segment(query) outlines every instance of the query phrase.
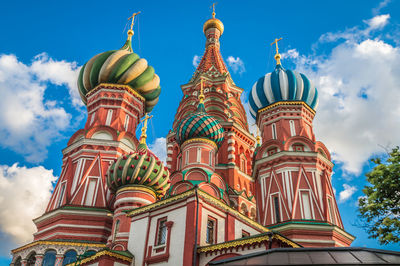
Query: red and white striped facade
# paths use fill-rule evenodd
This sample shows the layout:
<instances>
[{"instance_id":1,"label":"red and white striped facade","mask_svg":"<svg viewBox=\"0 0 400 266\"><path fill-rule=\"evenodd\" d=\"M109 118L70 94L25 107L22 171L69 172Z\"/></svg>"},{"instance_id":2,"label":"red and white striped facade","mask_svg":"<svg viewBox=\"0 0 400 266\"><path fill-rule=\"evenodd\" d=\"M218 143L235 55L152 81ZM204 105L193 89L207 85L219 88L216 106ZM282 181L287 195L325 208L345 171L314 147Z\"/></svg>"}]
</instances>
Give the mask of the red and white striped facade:
<instances>
[{"instance_id":1,"label":"red and white striped facade","mask_svg":"<svg viewBox=\"0 0 400 266\"><path fill-rule=\"evenodd\" d=\"M291 239L305 246L313 247L330 246L349 246L354 238L343 230L343 225L337 205L331 182L333 164L329 152L323 143L315 139L312 123L315 113L309 106L302 102L279 102L258 111L257 124L261 131L263 142L256 152L253 176L257 182L257 199L258 221L262 224L280 232Z\"/></svg>"}]
</instances>

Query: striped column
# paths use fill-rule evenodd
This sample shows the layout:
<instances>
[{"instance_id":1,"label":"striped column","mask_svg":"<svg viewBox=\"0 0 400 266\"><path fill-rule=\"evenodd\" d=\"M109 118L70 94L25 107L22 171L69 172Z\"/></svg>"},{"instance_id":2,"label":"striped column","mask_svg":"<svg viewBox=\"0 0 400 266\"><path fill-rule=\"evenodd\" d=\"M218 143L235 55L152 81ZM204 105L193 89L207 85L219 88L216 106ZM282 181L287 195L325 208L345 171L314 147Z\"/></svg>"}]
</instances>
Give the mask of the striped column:
<instances>
[{"instance_id":1,"label":"striped column","mask_svg":"<svg viewBox=\"0 0 400 266\"><path fill-rule=\"evenodd\" d=\"M235 142L234 135L235 135L234 132L228 132L227 134L228 138L227 142L228 146L227 150L228 154L228 163L234 163L235 165L235 145L234 147L236 140Z\"/></svg>"}]
</instances>

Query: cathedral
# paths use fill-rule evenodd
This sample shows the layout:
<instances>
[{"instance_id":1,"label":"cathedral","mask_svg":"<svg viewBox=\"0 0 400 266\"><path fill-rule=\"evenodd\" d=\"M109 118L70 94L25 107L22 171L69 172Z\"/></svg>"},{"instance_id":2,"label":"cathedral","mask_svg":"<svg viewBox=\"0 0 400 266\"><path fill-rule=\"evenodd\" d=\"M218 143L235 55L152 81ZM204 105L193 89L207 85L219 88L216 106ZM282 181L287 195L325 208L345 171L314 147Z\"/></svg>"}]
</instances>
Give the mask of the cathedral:
<instances>
[{"instance_id":1,"label":"cathedral","mask_svg":"<svg viewBox=\"0 0 400 266\"><path fill-rule=\"evenodd\" d=\"M146 145L148 120L162 93L160 83L162 79L148 61L134 52L131 43L135 13L126 41L120 49L107 51L94 56L82 67L77 81L80 96L87 108L87 120L85 126L72 135L62 153L62 171L44 213L33 220L37 228L32 242L12 250L12 265L58 266L65 265L264 265L313 265L332 264L347 265L374 259L373 265L395 259L400 264L400 253L349 247L355 237L345 231L332 187L332 163L329 149L314 136L313 121L318 105L318 92L312 81L304 74L283 67L276 38L275 68L257 80L249 92L249 110L259 130L257 136L251 135L241 96L244 90L235 84L222 58L220 39L224 31L224 24L213 14L204 24L205 50L201 60L188 83L182 85L182 97L166 140L167 159L164 163ZM142 124L140 137L136 138L135 131Z\"/></svg>"}]
</instances>

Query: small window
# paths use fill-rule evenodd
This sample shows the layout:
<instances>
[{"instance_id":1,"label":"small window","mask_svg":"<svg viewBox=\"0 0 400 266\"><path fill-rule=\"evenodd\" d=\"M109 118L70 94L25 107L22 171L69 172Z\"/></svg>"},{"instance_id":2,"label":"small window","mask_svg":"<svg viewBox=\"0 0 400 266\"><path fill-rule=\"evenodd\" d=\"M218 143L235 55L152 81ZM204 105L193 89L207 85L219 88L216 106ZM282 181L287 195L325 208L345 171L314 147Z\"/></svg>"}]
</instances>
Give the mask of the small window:
<instances>
[{"instance_id":1,"label":"small window","mask_svg":"<svg viewBox=\"0 0 400 266\"><path fill-rule=\"evenodd\" d=\"M291 120L289 121L291 136L295 136L296 134L295 128L295 124L293 120Z\"/></svg>"},{"instance_id":2,"label":"small window","mask_svg":"<svg viewBox=\"0 0 400 266\"><path fill-rule=\"evenodd\" d=\"M58 202L57 203L56 208L60 207L63 201L65 190L66 182L62 183L58 198Z\"/></svg>"},{"instance_id":3,"label":"small window","mask_svg":"<svg viewBox=\"0 0 400 266\"><path fill-rule=\"evenodd\" d=\"M328 196L328 204L329 218L329 222L333 224L335 224L335 220L333 208L331 199Z\"/></svg>"},{"instance_id":4,"label":"small window","mask_svg":"<svg viewBox=\"0 0 400 266\"><path fill-rule=\"evenodd\" d=\"M92 178L90 180L89 178L89 183L87 187L87 189L85 201L84 205L88 206L92 206L94 204L95 188L96 190L97 180Z\"/></svg>"},{"instance_id":5,"label":"small window","mask_svg":"<svg viewBox=\"0 0 400 266\"><path fill-rule=\"evenodd\" d=\"M130 118L129 115L127 115L126 114L125 119L124 125L125 131L128 131L129 122Z\"/></svg>"},{"instance_id":6,"label":"small window","mask_svg":"<svg viewBox=\"0 0 400 266\"><path fill-rule=\"evenodd\" d=\"M242 230L242 238L247 237L251 236L250 235L250 233L244 230Z\"/></svg>"},{"instance_id":7,"label":"small window","mask_svg":"<svg viewBox=\"0 0 400 266\"><path fill-rule=\"evenodd\" d=\"M275 223L279 223L281 221L280 210L279 200L278 196L274 196L276 197L273 197L273 201L275 214Z\"/></svg>"},{"instance_id":8,"label":"small window","mask_svg":"<svg viewBox=\"0 0 400 266\"><path fill-rule=\"evenodd\" d=\"M197 148L197 162L200 163L201 163L201 148Z\"/></svg>"},{"instance_id":9,"label":"small window","mask_svg":"<svg viewBox=\"0 0 400 266\"><path fill-rule=\"evenodd\" d=\"M106 121L105 125L109 126L111 123L112 118L113 110L109 109L111 110L108 110Z\"/></svg>"},{"instance_id":10,"label":"small window","mask_svg":"<svg viewBox=\"0 0 400 266\"><path fill-rule=\"evenodd\" d=\"M189 151L187 150L185 154L185 164L186 166L189 162Z\"/></svg>"},{"instance_id":11,"label":"small window","mask_svg":"<svg viewBox=\"0 0 400 266\"><path fill-rule=\"evenodd\" d=\"M267 154L268 152L268 156L272 155L277 153L277 148L276 147L268 149Z\"/></svg>"},{"instance_id":12,"label":"small window","mask_svg":"<svg viewBox=\"0 0 400 266\"><path fill-rule=\"evenodd\" d=\"M210 217L207 222L206 240L206 243L210 244L214 244L215 242L215 227L216 221L214 219L210 219Z\"/></svg>"},{"instance_id":13,"label":"small window","mask_svg":"<svg viewBox=\"0 0 400 266\"><path fill-rule=\"evenodd\" d=\"M212 150L209 154L209 165L212 166L213 164L213 154Z\"/></svg>"},{"instance_id":14,"label":"small window","mask_svg":"<svg viewBox=\"0 0 400 266\"><path fill-rule=\"evenodd\" d=\"M312 219L311 207L310 202L309 193L307 192L302 192L301 195L303 207L303 219Z\"/></svg>"},{"instance_id":15,"label":"small window","mask_svg":"<svg viewBox=\"0 0 400 266\"><path fill-rule=\"evenodd\" d=\"M300 144L294 144L293 147L293 151L297 151L301 152L304 151L304 145Z\"/></svg>"},{"instance_id":16,"label":"small window","mask_svg":"<svg viewBox=\"0 0 400 266\"><path fill-rule=\"evenodd\" d=\"M276 125L274 122L271 127L272 127L272 139L277 139L277 136Z\"/></svg>"},{"instance_id":17,"label":"small window","mask_svg":"<svg viewBox=\"0 0 400 266\"><path fill-rule=\"evenodd\" d=\"M167 229L166 224L167 220L165 219L161 220L160 220L158 225L157 240L157 245L162 245L166 243Z\"/></svg>"},{"instance_id":18,"label":"small window","mask_svg":"<svg viewBox=\"0 0 400 266\"><path fill-rule=\"evenodd\" d=\"M94 112L91 117L90 124L91 126L93 124L95 116L95 112Z\"/></svg>"},{"instance_id":19,"label":"small window","mask_svg":"<svg viewBox=\"0 0 400 266\"><path fill-rule=\"evenodd\" d=\"M246 171L246 160L242 157L240 160L240 170L245 173Z\"/></svg>"},{"instance_id":20,"label":"small window","mask_svg":"<svg viewBox=\"0 0 400 266\"><path fill-rule=\"evenodd\" d=\"M113 242L114 242L119 231L120 221L119 219L118 219L115 224L113 236Z\"/></svg>"}]
</instances>

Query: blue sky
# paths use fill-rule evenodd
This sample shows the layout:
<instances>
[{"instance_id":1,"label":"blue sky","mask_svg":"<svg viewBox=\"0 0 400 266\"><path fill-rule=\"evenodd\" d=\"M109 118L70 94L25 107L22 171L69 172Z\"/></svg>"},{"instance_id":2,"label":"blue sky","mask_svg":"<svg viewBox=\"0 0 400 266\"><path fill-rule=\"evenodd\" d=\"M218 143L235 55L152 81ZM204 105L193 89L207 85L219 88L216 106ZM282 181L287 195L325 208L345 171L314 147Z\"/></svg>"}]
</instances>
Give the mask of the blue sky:
<instances>
[{"instance_id":1,"label":"blue sky","mask_svg":"<svg viewBox=\"0 0 400 266\"><path fill-rule=\"evenodd\" d=\"M163 144L164 138L172 124L181 96L180 85L187 83L195 69L196 58L203 55L205 40L202 30L203 23L211 16L210 1L65 1L8 1L3 3L0 19L0 162L0 215L5 218L0 222L1 262L6 262L9 249L28 240L34 228L30 220L41 214L51 191L52 182L61 172L61 152L71 135L85 124L86 111L77 98L76 77L79 68L95 54L121 47L126 39L127 19L135 11L142 11L134 28L133 49L153 66L161 79L162 92L149 131L149 143ZM283 37L280 46L283 66L301 71L314 81L320 91L320 103L315 120L314 128L317 138L325 143L335 159L333 182L345 229L357 237L353 245L398 250L400 245L380 246L375 240L371 240L359 225L356 202L366 181L364 175L373 166L367 161L370 157L384 152L384 148L400 144L400 105L397 100L400 95L400 2L396 1L253 1L220 0L216 7L217 17L225 24L225 31L221 39L221 51L236 84L244 89L243 101L247 101L247 93L256 80L274 67L273 50L270 45L274 38ZM166 152L154 145L154 151L162 157Z\"/></svg>"}]
</instances>

